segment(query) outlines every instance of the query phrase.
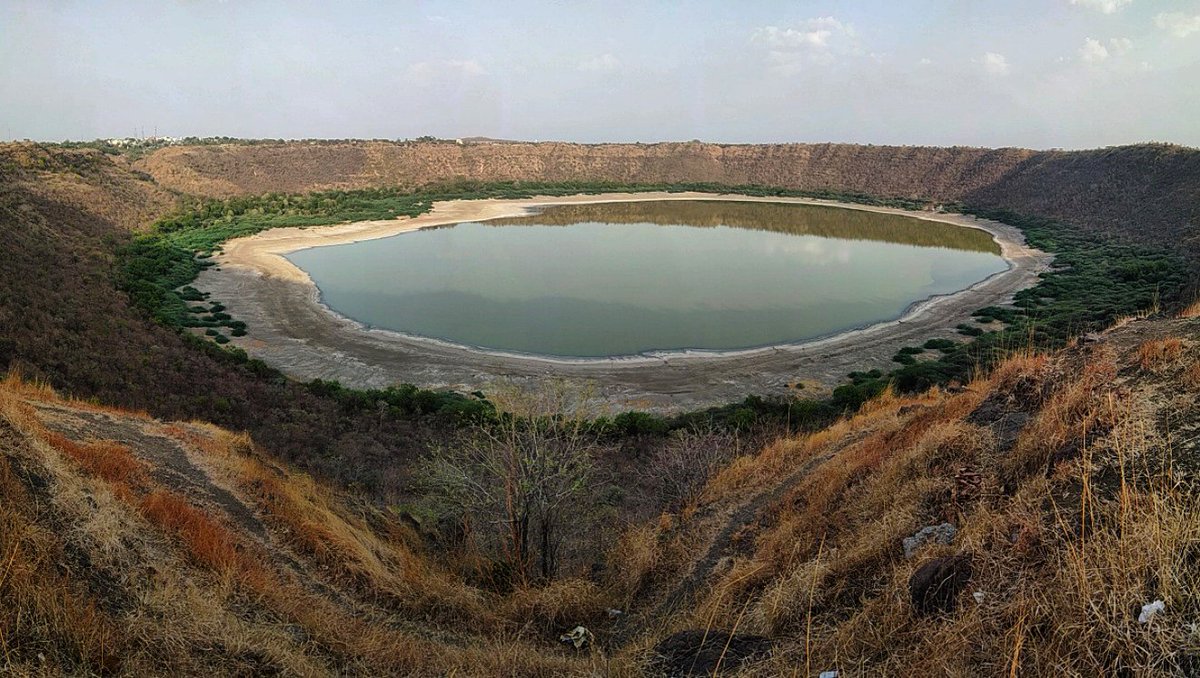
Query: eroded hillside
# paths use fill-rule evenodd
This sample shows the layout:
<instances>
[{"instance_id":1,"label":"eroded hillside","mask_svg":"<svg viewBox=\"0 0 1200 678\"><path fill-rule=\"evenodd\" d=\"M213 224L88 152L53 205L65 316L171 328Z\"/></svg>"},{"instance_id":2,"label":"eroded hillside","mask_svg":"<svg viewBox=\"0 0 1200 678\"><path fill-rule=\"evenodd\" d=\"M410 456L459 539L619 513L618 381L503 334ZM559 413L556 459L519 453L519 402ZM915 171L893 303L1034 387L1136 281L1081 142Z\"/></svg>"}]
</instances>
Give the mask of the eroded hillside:
<instances>
[{"instance_id":1,"label":"eroded hillside","mask_svg":"<svg viewBox=\"0 0 1200 678\"><path fill-rule=\"evenodd\" d=\"M115 285L115 262L119 249L155 218L176 207L176 197L125 167L122 159L94 151L47 148L25 144L0 145L0 371L15 370L77 396L174 419L199 418L249 432L276 457L303 461L307 468L367 490L395 491L399 485L397 460L409 459L422 444L426 432L409 422L345 414L337 404L318 397L259 364L239 362L226 352L206 350L205 346L146 317Z\"/></svg>"},{"instance_id":2,"label":"eroded hillside","mask_svg":"<svg viewBox=\"0 0 1200 678\"><path fill-rule=\"evenodd\" d=\"M960 201L981 207L1003 207L1020 213L1054 218L1153 243L1189 241L1200 218L1200 150L1160 144L1072 152L1000 149L868 146L841 144L730 145L696 143L620 144L587 145L560 143L398 143L361 141L177 147L163 148L134 164L165 187L193 194L217 197L245 194L418 185L465 178L480 181L614 181L630 183L708 182L732 185L750 184L808 190L828 190L946 202Z\"/></svg>"}]
</instances>

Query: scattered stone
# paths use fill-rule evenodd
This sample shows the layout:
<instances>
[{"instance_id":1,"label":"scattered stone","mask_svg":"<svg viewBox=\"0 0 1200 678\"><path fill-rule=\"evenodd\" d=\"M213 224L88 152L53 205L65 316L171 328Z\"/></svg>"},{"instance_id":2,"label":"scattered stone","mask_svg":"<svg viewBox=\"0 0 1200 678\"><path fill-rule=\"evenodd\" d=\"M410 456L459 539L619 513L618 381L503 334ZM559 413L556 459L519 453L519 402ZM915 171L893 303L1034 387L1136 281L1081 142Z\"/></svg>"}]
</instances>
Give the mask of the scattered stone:
<instances>
[{"instance_id":1,"label":"scattered stone","mask_svg":"<svg viewBox=\"0 0 1200 678\"><path fill-rule=\"evenodd\" d=\"M950 544L956 535L958 529L950 523L941 523L943 524L924 527L915 534L902 540L905 557L911 559L917 550L929 542L944 545Z\"/></svg>"},{"instance_id":2,"label":"scattered stone","mask_svg":"<svg viewBox=\"0 0 1200 678\"><path fill-rule=\"evenodd\" d=\"M560 636L560 642L569 643L576 649L581 649L587 645L592 639L592 634L584 626L577 626L569 632Z\"/></svg>"},{"instance_id":3,"label":"scattered stone","mask_svg":"<svg viewBox=\"0 0 1200 678\"><path fill-rule=\"evenodd\" d=\"M982 605L984 601L986 596L984 592L980 591L975 591L972 595L973 598L978 605Z\"/></svg>"},{"instance_id":4,"label":"scattered stone","mask_svg":"<svg viewBox=\"0 0 1200 678\"><path fill-rule=\"evenodd\" d=\"M1138 621L1141 624L1148 624L1156 615L1165 611L1165 603L1161 600L1156 600L1142 606Z\"/></svg>"},{"instance_id":5,"label":"scattered stone","mask_svg":"<svg viewBox=\"0 0 1200 678\"><path fill-rule=\"evenodd\" d=\"M654 648L651 663L654 673L672 677L693 676L710 676L718 672L733 671L747 662L764 659L770 654L771 641L763 636L744 634L732 634L727 631L694 629L677 632L660 641Z\"/></svg>"},{"instance_id":6,"label":"scattered stone","mask_svg":"<svg viewBox=\"0 0 1200 678\"><path fill-rule=\"evenodd\" d=\"M972 575L971 559L969 555L962 554L953 556L934 558L917 569L910 578L909 585L911 601L918 614L926 615L938 612L950 612L954 610L958 594L964 590Z\"/></svg>"}]
</instances>

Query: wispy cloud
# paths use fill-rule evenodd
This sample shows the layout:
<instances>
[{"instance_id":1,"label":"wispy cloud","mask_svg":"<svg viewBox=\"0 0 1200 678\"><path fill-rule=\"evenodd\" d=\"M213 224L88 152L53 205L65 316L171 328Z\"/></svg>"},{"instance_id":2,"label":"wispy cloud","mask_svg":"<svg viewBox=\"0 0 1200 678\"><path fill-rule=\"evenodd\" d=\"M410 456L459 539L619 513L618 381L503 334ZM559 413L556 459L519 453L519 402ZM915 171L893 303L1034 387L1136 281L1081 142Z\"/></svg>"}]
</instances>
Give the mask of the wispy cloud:
<instances>
[{"instance_id":1,"label":"wispy cloud","mask_svg":"<svg viewBox=\"0 0 1200 678\"><path fill-rule=\"evenodd\" d=\"M1098 40L1088 37L1079 51L1079 56L1082 61L1089 63L1098 63L1106 60L1109 56L1109 50Z\"/></svg>"},{"instance_id":2,"label":"wispy cloud","mask_svg":"<svg viewBox=\"0 0 1200 678\"><path fill-rule=\"evenodd\" d=\"M1129 52L1133 47L1133 41L1126 37L1118 37L1109 39L1109 51L1115 56L1121 56Z\"/></svg>"},{"instance_id":3,"label":"wispy cloud","mask_svg":"<svg viewBox=\"0 0 1200 678\"><path fill-rule=\"evenodd\" d=\"M990 74L1002 76L1007 75L1010 71L1010 66L1006 57L1002 54L994 52L986 52L983 56L975 61L983 66L984 70Z\"/></svg>"},{"instance_id":4,"label":"wispy cloud","mask_svg":"<svg viewBox=\"0 0 1200 678\"><path fill-rule=\"evenodd\" d=\"M1165 30L1175 37L1183 38L1193 33L1200 32L1200 14L1191 15L1180 12L1170 12L1157 14L1154 21L1158 28Z\"/></svg>"},{"instance_id":5,"label":"wispy cloud","mask_svg":"<svg viewBox=\"0 0 1200 678\"><path fill-rule=\"evenodd\" d=\"M767 48L767 60L774 72L784 75L790 75L800 72L810 65L827 65L833 63L839 55L861 52L854 27L831 16L810 18L794 27L767 26L757 29L751 36L752 43Z\"/></svg>"},{"instance_id":6,"label":"wispy cloud","mask_svg":"<svg viewBox=\"0 0 1200 678\"><path fill-rule=\"evenodd\" d=\"M613 71L620 67L621 61L616 57L610 53L606 53L583 61L578 65L578 70L586 72L591 72L600 73Z\"/></svg>"},{"instance_id":7,"label":"wispy cloud","mask_svg":"<svg viewBox=\"0 0 1200 678\"><path fill-rule=\"evenodd\" d=\"M1110 14L1114 13L1124 6L1131 4L1132 0L1070 0L1070 4L1079 6L1098 11L1105 14Z\"/></svg>"},{"instance_id":8,"label":"wispy cloud","mask_svg":"<svg viewBox=\"0 0 1200 678\"><path fill-rule=\"evenodd\" d=\"M417 84L428 84L440 80L451 78L468 78L486 74L486 69L476 60L471 59L467 60L449 60L416 62L408 66L406 73L408 79Z\"/></svg>"}]
</instances>

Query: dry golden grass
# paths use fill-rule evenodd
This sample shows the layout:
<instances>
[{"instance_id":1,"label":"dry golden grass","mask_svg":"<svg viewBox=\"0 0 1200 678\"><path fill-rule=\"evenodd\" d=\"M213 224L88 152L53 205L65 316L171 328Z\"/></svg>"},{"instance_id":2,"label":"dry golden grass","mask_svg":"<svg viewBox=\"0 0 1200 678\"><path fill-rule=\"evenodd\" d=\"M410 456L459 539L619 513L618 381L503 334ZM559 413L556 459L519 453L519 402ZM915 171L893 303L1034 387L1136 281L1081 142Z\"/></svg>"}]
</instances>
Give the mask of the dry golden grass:
<instances>
[{"instance_id":1,"label":"dry golden grass","mask_svg":"<svg viewBox=\"0 0 1200 678\"><path fill-rule=\"evenodd\" d=\"M1137 357L1140 367L1145 370L1155 370L1171 366L1179 360L1185 348L1183 340L1177 337L1167 338L1147 341L1140 345L1137 351Z\"/></svg>"},{"instance_id":2,"label":"dry golden grass","mask_svg":"<svg viewBox=\"0 0 1200 678\"><path fill-rule=\"evenodd\" d=\"M76 442L54 431L46 431L42 439L80 465L86 471L127 492L132 485L143 486L148 478L144 464L134 457L127 447L111 441L98 441Z\"/></svg>"},{"instance_id":3,"label":"dry golden grass","mask_svg":"<svg viewBox=\"0 0 1200 678\"><path fill-rule=\"evenodd\" d=\"M603 602L596 586L575 581L492 600L437 568L418 551L407 527L366 507L355 507L311 479L261 462L249 438L201 424L161 424L109 410L113 422L177 439L195 463L263 513L272 538L265 542L240 531L219 512L163 485L151 474L152 466L123 445L101 440L77 440L46 428L31 402L58 412L73 408L47 389L11 381L0 384L0 436L10 433L23 447L0 444L0 590L15 604L0 606L0 672L171 674L406 675L553 675L626 671L597 653L566 655L556 647L557 624L580 613L603 614ZM47 496L35 501L13 481L11 459L45 479ZM66 546L90 559L90 567L60 574ZM106 596L129 597L115 617L105 614ZM295 552L276 552L273 540L295 547ZM16 509L49 509L30 518Z\"/></svg>"},{"instance_id":4,"label":"dry golden grass","mask_svg":"<svg viewBox=\"0 0 1200 678\"><path fill-rule=\"evenodd\" d=\"M1200 298L1199 300L1194 301L1178 313L1177 317L1185 319L1200 317Z\"/></svg>"},{"instance_id":5,"label":"dry golden grass","mask_svg":"<svg viewBox=\"0 0 1200 678\"><path fill-rule=\"evenodd\" d=\"M84 584L61 572L57 564L65 558L61 540L38 525L38 506L15 475L8 459L0 459L0 602L0 664L32 671L40 662L38 655L53 657L58 664L79 672L107 673L119 668L123 642L115 622L86 597Z\"/></svg>"},{"instance_id":6,"label":"dry golden grass","mask_svg":"<svg viewBox=\"0 0 1200 678\"><path fill-rule=\"evenodd\" d=\"M753 553L712 577L688 614L669 628L737 628L776 638L772 658L747 670L746 675L810 675L835 667L845 675L1171 675L1193 670L1200 642L1188 621L1200 614L1200 569L1192 562L1200 534L1200 495L1170 472L1170 437L1158 430L1158 410L1171 394L1171 383L1160 381L1161 400L1142 389L1135 398L1117 379L1119 363L1140 363L1141 353L1133 348L1127 356L1100 349L1079 369L1047 356L1019 356L956 395L935 395L914 409L880 403L844 423L838 439L822 442L822 460L752 530ZM928 557L971 553L974 574L954 613L927 618L916 616L908 599L908 578ZM1000 451L991 429L965 420L983 401L1033 413L1012 450ZM740 462L737 479L751 478L761 468L783 469L813 442L809 437L769 445L758 460ZM899 542L923 526L947 521L957 524L959 534L950 546L928 545L912 561L904 558ZM723 479L705 490L709 503L745 497L748 485ZM1167 612L1147 625L1136 622L1140 606L1156 599L1165 600ZM983 476L971 492L959 492L956 482L962 472ZM653 642L648 636L631 646L630 652L644 652Z\"/></svg>"},{"instance_id":7,"label":"dry golden grass","mask_svg":"<svg viewBox=\"0 0 1200 678\"><path fill-rule=\"evenodd\" d=\"M1180 377L1181 383L1189 390L1193 391L1200 390L1200 362L1192 364L1184 370Z\"/></svg>"},{"instance_id":8,"label":"dry golden grass","mask_svg":"<svg viewBox=\"0 0 1200 678\"><path fill-rule=\"evenodd\" d=\"M237 569L245 573L251 569L251 565L244 561L237 548L238 540L229 530L176 494L161 489L153 491L139 500L139 508L148 520L181 540L190 555L202 566L221 572Z\"/></svg>"},{"instance_id":9,"label":"dry golden grass","mask_svg":"<svg viewBox=\"0 0 1200 678\"><path fill-rule=\"evenodd\" d=\"M1081 448L1097 435L1111 429L1115 415L1115 400L1098 397L1110 387L1118 369L1110 352L1097 356L1086 364L1078 376L1064 378L1032 421L1021 434L1011 454L999 463L1004 484L1012 485L1039 469L1046 469L1054 454L1072 445Z\"/></svg>"},{"instance_id":10,"label":"dry golden grass","mask_svg":"<svg viewBox=\"0 0 1200 678\"><path fill-rule=\"evenodd\" d=\"M142 410L133 410L109 406L96 401L62 397L48 383L24 379L20 372L10 371L0 381L0 388L6 393L24 400L63 405L76 410L115 415L125 418L151 420L150 414Z\"/></svg>"},{"instance_id":11,"label":"dry golden grass","mask_svg":"<svg viewBox=\"0 0 1200 678\"><path fill-rule=\"evenodd\" d=\"M626 609L654 574L664 566L668 553L661 543L664 537L659 525L655 523L631 528L622 534L608 556L608 562L621 564L619 568L615 568L609 582L610 593L618 602L616 606L620 609Z\"/></svg>"}]
</instances>

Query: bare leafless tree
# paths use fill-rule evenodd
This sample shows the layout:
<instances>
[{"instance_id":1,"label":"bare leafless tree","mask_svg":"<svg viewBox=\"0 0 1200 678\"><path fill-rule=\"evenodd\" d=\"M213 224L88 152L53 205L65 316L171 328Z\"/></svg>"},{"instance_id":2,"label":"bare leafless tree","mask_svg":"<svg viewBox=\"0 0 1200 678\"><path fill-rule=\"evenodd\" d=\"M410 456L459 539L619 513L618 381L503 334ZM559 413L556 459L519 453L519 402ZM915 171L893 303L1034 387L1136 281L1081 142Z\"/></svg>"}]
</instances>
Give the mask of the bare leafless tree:
<instances>
[{"instance_id":1,"label":"bare leafless tree","mask_svg":"<svg viewBox=\"0 0 1200 678\"><path fill-rule=\"evenodd\" d=\"M693 499L712 475L725 466L741 453L742 445L737 433L699 428L674 432L670 441L657 451L647 469L659 487L665 508L676 509L686 504Z\"/></svg>"},{"instance_id":2,"label":"bare leafless tree","mask_svg":"<svg viewBox=\"0 0 1200 678\"><path fill-rule=\"evenodd\" d=\"M457 508L477 528L484 525L498 547L500 556L522 580L554 578L559 566L559 554L566 530L573 522L572 509L585 493L593 470L594 437L586 429L586 418L561 389L549 389L535 393L523 393L505 403L506 412L497 423L475 429L461 443L440 448L432 457L425 474L431 489Z\"/></svg>"}]
</instances>

